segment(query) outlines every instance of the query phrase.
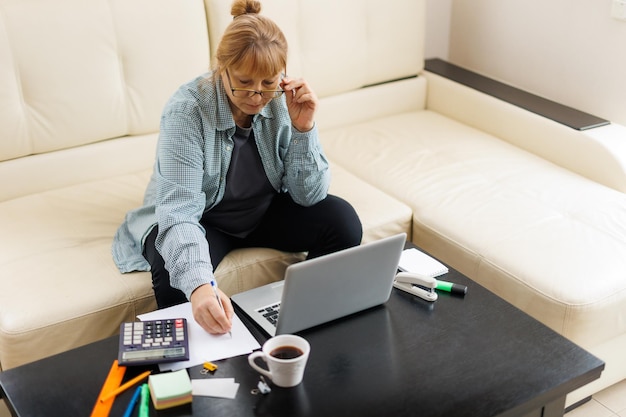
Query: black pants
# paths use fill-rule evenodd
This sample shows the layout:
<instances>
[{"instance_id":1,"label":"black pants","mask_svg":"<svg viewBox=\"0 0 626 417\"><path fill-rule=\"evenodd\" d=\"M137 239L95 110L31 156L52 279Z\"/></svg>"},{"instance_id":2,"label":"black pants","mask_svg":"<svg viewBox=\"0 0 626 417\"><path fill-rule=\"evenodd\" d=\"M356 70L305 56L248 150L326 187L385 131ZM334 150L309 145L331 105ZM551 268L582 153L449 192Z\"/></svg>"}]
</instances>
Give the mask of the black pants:
<instances>
[{"instance_id":1,"label":"black pants","mask_svg":"<svg viewBox=\"0 0 626 417\"><path fill-rule=\"evenodd\" d=\"M289 194L283 193L275 197L258 227L247 238L239 238L228 235L204 224L212 263L214 270L226 255L233 249L251 247L266 247L288 252L301 252L308 251L308 258L313 258L360 244L362 236L362 227L358 216L351 205L341 198L330 195L319 203L309 207L300 206L293 201ZM170 286L169 272L165 268L164 260L155 248L155 241L158 231L156 226L145 241L144 256L150 264L154 291L158 307L163 308L188 301L183 292Z\"/></svg>"}]
</instances>

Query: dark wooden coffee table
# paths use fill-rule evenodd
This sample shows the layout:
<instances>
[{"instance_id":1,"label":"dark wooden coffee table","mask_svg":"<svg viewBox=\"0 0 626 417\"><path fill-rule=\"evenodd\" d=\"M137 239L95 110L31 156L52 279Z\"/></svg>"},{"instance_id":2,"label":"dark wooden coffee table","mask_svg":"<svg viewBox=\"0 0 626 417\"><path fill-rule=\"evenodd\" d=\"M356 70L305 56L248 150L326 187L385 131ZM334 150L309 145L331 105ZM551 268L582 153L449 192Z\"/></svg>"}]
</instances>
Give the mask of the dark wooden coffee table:
<instances>
[{"instance_id":1,"label":"dark wooden coffee table","mask_svg":"<svg viewBox=\"0 0 626 417\"><path fill-rule=\"evenodd\" d=\"M200 367L189 368L191 378L233 377L241 384L235 400L194 396L192 405L157 412L151 409L151 415L168 416L396 416L482 416L563 416L566 394L598 378L604 368L603 362L451 268L444 279L469 286L468 295L462 297L440 292L438 301L430 303L395 289L385 305L300 333L310 342L312 349L303 384L293 389L274 388L269 395L252 395L260 377L249 367L245 355L218 362L219 368L213 376L200 375ZM114 337L0 373L0 390L15 416L89 416L116 353L118 338ZM116 400L110 416L121 416L132 394L130 389ZM127 378L146 369L128 369ZM263 343L263 335L256 330L255 335Z\"/></svg>"}]
</instances>

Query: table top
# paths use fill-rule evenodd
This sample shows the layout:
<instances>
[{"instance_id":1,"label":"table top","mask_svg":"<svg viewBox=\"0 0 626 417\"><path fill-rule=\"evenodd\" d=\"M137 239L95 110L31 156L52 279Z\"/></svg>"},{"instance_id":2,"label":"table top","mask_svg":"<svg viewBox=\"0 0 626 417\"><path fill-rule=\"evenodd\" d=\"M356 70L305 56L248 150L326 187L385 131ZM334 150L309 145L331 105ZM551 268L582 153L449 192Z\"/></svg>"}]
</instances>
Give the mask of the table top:
<instances>
[{"instance_id":1,"label":"table top","mask_svg":"<svg viewBox=\"0 0 626 417\"><path fill-rule=\"evenodd\" d=\"M503 416L524 415L598 378L604 367L603 362L453 269L443 279L469 286L465 298L440 291L438 301L430 303L395 288L387 304L299 333L311 343L311 352L302 385L291 389L273 388L269 395L252 395L260 376L248 366L246 355L218 361L219 369L212 375L200 375L200 366L188 369L191 379L234 377L240 386L235 400L195 396L192 404L158 412L158 416L343 416L348 415L371 416ZM117 336L0 373L0 388L19 416L68 416L89 415L112 363L117 356ZM121 415L133 394L132 389L117 397L110 415ZM126 380L147 368L138 367L128 369Z\"/></svg>"}]
</instances>

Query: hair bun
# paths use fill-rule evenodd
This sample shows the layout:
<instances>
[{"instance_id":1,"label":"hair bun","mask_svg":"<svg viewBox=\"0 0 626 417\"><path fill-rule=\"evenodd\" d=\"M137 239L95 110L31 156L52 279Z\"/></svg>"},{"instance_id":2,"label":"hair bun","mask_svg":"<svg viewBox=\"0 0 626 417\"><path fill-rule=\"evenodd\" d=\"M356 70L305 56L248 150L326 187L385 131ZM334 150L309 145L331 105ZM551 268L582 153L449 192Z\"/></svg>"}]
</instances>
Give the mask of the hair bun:
<instances>
[{"instance_id":1,"label":"hair bun","mask_svg":"<svg viewBox=\"0 0 626 417\"><path fill-rule=\"evenodd\" d=\"M247 14L256 14L260 13L261 9L261 3L256 0L235 0L231 8L231 15L235 18L242 15Z\"/></svg>"}]
</instances>

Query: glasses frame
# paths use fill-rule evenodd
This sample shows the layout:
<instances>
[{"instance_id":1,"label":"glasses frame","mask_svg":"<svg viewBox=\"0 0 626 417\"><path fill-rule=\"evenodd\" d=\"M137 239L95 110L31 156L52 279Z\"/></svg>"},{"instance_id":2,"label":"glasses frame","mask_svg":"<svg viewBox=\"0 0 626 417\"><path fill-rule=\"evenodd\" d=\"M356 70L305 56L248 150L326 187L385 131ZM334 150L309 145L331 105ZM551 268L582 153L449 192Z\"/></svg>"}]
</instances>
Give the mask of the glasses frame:
<instances>
[{"instance_id":1,"label":"glasses frame","mask_svg":"<svg viewBox=\"0 0 626 417\"><path fill-rule=\"evenodd\" d=\"M241 98L248 98L252 97L257 94L266 99L272 99L280 97L285 91L281 89L273 90L258 90L242 88L234 87L228 69L225 70L229 83L231 92L234 97ZM284 74L281 74L281 81L284 76Z\"/></svg>"}]
</instances>

